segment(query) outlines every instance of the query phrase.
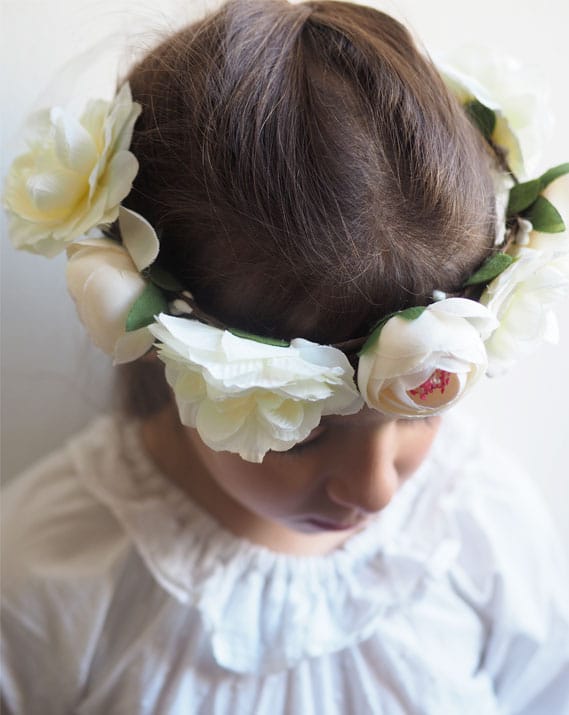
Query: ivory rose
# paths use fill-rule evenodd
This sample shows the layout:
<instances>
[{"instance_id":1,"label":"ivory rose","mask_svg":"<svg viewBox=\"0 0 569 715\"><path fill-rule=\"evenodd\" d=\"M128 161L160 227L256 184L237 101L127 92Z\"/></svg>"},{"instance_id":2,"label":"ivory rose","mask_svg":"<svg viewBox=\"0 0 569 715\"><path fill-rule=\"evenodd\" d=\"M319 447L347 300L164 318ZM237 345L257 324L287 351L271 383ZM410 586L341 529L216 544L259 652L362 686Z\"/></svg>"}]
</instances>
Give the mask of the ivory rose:
<instances>
[{"instance_id":1,"label":"ivory rose","mask_svg":"<svg viewBox=\"0 0 569 715\"><path fill-rule=\"evenodd\" d=\"M194 320L160 314L150 330L159 341L158 354L166 366L166 377L175 394L182 422L188 426L196 428L203 442L213 450L235 452L248 461L260 462L269 450L284 451L306 438L319 423L323 414L351 414L360 410L363 403L353 381L353 369L342 352L332 347L318 345L303 339L294 339L289 347L278 346L240 337Z\"/></svg>"},{"instance_id":2,"label":"ivory rose","mask_svg":"<svg viewBox=\"0 0 569 715\"><path fill-rule=\"evenodd\" d=\"M79 316L94 343L106 353L114 356L115 363L129 362L141 356L152 346L153 338L146 327L126 333L126 320L132 306L141 295L147 285L140 272L154 261L158 253L159 247L155 232L145 219L121 206L119 222L124 245L105 238L89 239L71 244L67 250L69 260L66 271L68 289L75 302Z\"/></svg>"},{"instance_id":3,"label":"ivory rose","mask_svg":"<svg viewBox=\"0 0 569 715\"><path fill-rule=\"evenodd\" d=\"M496 315L500 325L486 343L489 360L489 375L499 375L508 370L521 356L531 353L543 342L556 343L558 339L558 322L552 307L569 292L569 193L569 175L564 175L547 186L543 194L561 214L566 226L565 232L556 233L543 233L532 230L532 225L524 219L517 219L522 224L514 245L508 251L516 260L512 265L489 284L480 300Z\"/></svg>"},{"instance_id":4,"label":"ivory rose","mask_svg":"<svg viewBox=\"0 0 569 715\"><path fill-rule=\"evenodd\" d=\"M487 360L483 341L497 325L497 321L485 307L474 301L462 298L449 298L434 303L426 307L420 316L414 319L408 319L397 314L389 319L381 329L377 338L372 337L361 354L358 369L358 386L367 405L391 416L419 417L437 413L447 408L462 396L485 372Z\"/></svg>"},{"instance_id":5,"label":"ivory rose","mask_svg":"<svg viewBox=\"0 0 569 715\"><path fill-rule=\"evenodd\" d=\"M125 83L112 102L97 100L90 101L79 119L58 107L39 113L30 129L27 152L16 158L7 177L5 193L5 203L9 213L11 239L16 247L51 257L59 253L70 243L96 226L111 223L117 219L120 202L129 194L139 164L129 149L133 128L141 107L132 101L129 85Z\"/></svg>"},{"instance_id":6,"label":"ivory rose","mask_svg":"<svg viewBox=\"0 0 569 715\"><path fill-rule=\"evenodd\" d=\"M455 54L446 62L436 63L446 83L462 104L475 99L494 111L497 119L492 138L495 144L505 150L508 163L518 179L526 178L537 168L551 121L548 109L548 95L545 81L533 68L525 67L510 57L480 48L469 48Z\"/></svg>"},{"instance_id":7,"label":"ivory rose","mask_svg":"<svg viewBox=\"0 0 569 715\"><path fill-rule=\"evenodd\" d=\"M555 303L569 291L569 253L558 254L524 247L517 249L515 262L488 285L480 300L498 319L500 325L485 342L489 360L488 374L492 376L501 374L511 367L519 357L532 352L542 342L558 342L558 323L552 308Z\"/></svg>"}]
</instances>

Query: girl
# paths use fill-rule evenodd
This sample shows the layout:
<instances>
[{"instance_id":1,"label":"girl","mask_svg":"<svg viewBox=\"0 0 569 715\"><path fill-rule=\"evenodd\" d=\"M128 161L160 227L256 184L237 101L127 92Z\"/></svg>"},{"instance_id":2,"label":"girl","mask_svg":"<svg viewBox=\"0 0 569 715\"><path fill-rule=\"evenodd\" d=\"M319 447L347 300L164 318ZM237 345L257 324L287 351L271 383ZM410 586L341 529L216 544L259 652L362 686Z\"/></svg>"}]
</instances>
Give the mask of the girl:
<instances>
[{"instance_id":1,"label":"girl","mask_svg":"<svg viewBox=\"0 0 569 715\"><path fill-rule=\"evenodd\" d=\"M68 250L67 281L92 340L122 363L123 413L102 419L12 485L5 496L4 661L2 695L6 712L23 713L492 713L567 713L569 698L569 599L560 556L538 499L509 462L467 428L438 415L467 392L484 372L501 373L527 345L527 333L547 337L551 302L566 285L566 245L551 235L561 220L544 195L569 166L559 166L530 183L521 181L524 157L505 115L462 72L436 67L417 50L405 29L390 17L368 8L340 3L246 2L239 0L169 38L134 67L112 103L91 102L78 121L58 108L40 117L28 153L15 161L5 188L13 241L18 247L48 255Z\"/></svg>"}]
</instances>

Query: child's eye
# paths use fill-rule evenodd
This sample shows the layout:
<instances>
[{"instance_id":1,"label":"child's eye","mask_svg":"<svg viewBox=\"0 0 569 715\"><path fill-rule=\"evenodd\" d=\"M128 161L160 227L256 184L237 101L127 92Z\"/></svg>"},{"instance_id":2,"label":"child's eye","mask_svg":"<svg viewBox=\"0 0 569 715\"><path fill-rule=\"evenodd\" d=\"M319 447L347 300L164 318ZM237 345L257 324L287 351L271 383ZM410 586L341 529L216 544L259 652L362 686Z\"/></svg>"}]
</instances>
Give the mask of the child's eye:
<instances>
[{"instance_id":1,"label":"child's eye","mask_svg":"<svg viewBox=\"0 0 569 715\"><path fill-rule=\"evenodd\" d=\"M435 418L432 416L424 416L426 417L404 418L404 417L396 419L399 424L410 426L417 425L427 425L432 426L435 422Z\"/></svg>"},{"instance_id":2,"label":"child's eye","mask_svg":"<svg viewBox=\"0 0 569 715\"><path fill-rule=\"evenodd\" d=\"M412 425L421 425L428 424L433 421L433 417L429 415L425 417L398 417L397 421L403 424Z\"/></svg>"},{"instance_id":3,"label":"child's eye","mask_svg":"<svg viewBox=\"0 0 569 715\"><path fill-rule=\"evenodd\" d=\"M285 452L278 453L284 456L289 455L297 455L310 449L318 443L326 432L326 428L324 426L320 425L313 430L303 441L298 443Z\"/></svg>"}]
</instances>

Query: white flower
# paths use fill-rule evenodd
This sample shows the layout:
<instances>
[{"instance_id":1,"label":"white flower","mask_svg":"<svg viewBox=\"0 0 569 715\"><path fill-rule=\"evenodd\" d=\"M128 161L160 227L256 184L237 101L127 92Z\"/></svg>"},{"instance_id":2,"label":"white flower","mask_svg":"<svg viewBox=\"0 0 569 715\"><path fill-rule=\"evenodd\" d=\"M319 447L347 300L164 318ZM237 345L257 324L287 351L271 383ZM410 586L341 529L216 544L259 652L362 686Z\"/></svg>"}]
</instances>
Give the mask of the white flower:
<instances>
[{"instance_id":1,"label":"white flower","mask_svg":"<svg viewBox=\"0 0 569 715\"><path fill-rule=\"evenodd\" d=\"M399 315L392 316L380 330L377 340L365 347L358 365L358 386L367 405L388 415L415 417L438 413L451 405L465 393L485 372L487 360L483 341L497 325L496 320L485 307L474 301L462 298L450 298L430 304L418 318L409 320Z\"/></svg>"},{"instance_id":2,"label":"white flower","mask_svg":"<svg viewBox=\"0 0 569 715\"><path fill-rule=\"evenodd\" d=\"M85 110L79 119L57 107L37 114L28 141L28 151L13 162L6 181L5 202L10 218L9 234L15 247L51 257L60 252L71 242L96 226L113 222L117 218L119 205L129 192L138 169L138 162L128 148L131 142L133 128L141 107L132 101L129 85L125 83L113 101L94 100L88 103Z\"/></svg>"},{"instance_id":3,"label":"white flower","mask_svg":"<svg viewBox=\"0 0 569 715\"><path fill-rule=\"evenodd\" d=\"M536 169L539 162L544 142L553 122L548 107L548 94L544 78L533 68L525 67L512 58L481 48L469 48L453 55L448 62L437 63L438 68L450 89L463 104L475 99L496 112L497 120L491 139L506 152L508 164L519 179L526 177Z\"/></svg>"},{"instance_id":4,"label":"white flower","mask_svg":"<svg viewBox=\"0 0 569 715\"><path fill-rule=\"evenodd\" d=\"M68 289L75 302L79 316L93 342L107 354L113 355L116 364L134 360L148 351L153 343L153 337L146 327L126 333L125 328L127 317L135 301L141 296L147 284L139 272L155 259L158 252L158 242L152 227L141 217L121 206L120 213L120 223L124 246L115 241L103 238L93 238L71 244L67 250L69 259L66 271Z\"/></svg>"},{"instance_id":5,"label":"white flower","mask_svg":"<svg viewBox=\"0 0 569 715\"><path fill-rule=\"evenodd\" d=\"M488 374L494 376L503 373L513 365L520 356L531 353L543 341L554 343L558 341L558 325L552 306L569 291L569 254L563 253L559 255L524 247L517 249L515 262L490 283L479 300L498 318L499 326L486 342L489 363Z\"/></svg>"},{"instance_id":6,"label":"white flower","mask_svg":"<svg viewBox=\"0 0 569 715\"><path fill-rule=\"evenodd\" d=\"M260 462L269 450L284 451L306 438L319 423L322 415L355 413L364 405L353 381L353 370L344 354L336 348L318 345L303 339L294 339L289 347L271 345L240 337L191 319L178 318L161 314L149 329L161 343L158 347L159 356L166 365L166 377L174 391L182 422L187 426L195 427L204 443L214 450L235 452L248 461Z\"/></svg>"}]
</instances>

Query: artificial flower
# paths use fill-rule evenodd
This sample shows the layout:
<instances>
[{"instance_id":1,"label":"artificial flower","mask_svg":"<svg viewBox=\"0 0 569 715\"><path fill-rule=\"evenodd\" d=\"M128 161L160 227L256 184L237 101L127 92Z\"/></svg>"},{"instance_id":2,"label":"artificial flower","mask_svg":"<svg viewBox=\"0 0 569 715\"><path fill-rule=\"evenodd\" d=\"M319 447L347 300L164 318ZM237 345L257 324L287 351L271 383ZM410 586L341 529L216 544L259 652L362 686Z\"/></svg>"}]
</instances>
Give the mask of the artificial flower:
<instances>
[{"instance_id":1,"label":"artificial flower","mask_svg":"<svg viewBox=\"0 0 569 715\"><path fill-rule=\"evenodd\" d=\"M146 353L153 344L153 335L145 328L126 332L127 318L134 304L147 288L147 282L139 272L153 262L158 252L158 243L154 231L144 219L133 212L121 207L120 214L120 224L124 245L105 238L93 238L71 244L67 250L69 260L66 272L68 289L75 302L79 316L95 345L114 357L115 363L129 362ZM138 264L133 260L132 252Z\"/></svg>"},{"instance_id":2,"label":"artificial flower","mask_svg":"<svg viewBox=\"0 0 569 715\"><path fill-rule=\"evenodd\" d=\"M558 326L556 317L552 309L554 304L569 291L569 253L556 254L531 248L522 247L517 249L515 262L489 284L479 299L499 321L499 325L485 343L489 361L488 374L492 376L504 373L523 355L531 353L542 342L556 343L558 339Z\"/></svg>"},{"instance_id":3,"label":"artificial flower","mask_svg":"<svg viewBox=\"0 0 569 715\"><path fill-rule=\"evenodd\" d=\"M138 169L138 162L129 149L134 125L141 110L140 106L132 101L129 85L125 83L112 102L97 100L90 101L79 119L58 106L38 113L29 128L28 151L15 159L6 180L5 203L9 213L11 241L18 248L52 257L65 249L67 245L97 226L111 223L117 219L120 204L130 191Z\"/></svg>"},{"instance_id":4,"label":"artificial flower","mask_svg":"<svg viewBox=\"0 0 569 715\"><path fill-rule=\"evenodd\" d=\"M261 462L268 450L285 451L306 438L319 423L323 414L353 414L364 405L353 381L353 370L344 354L336 348L318 345L303 339L294 339L288 347L270 344L238 336L191 319L179 318L161 314L149 329L159 341L157 353L166 366L166 378L174 391L181 419L185 425L196 428L203 442L213 450L235 452L248 461Z\"/></svg>"},{"instance_id":5,"label":"artificial flower","mask_svg":"<svg viewBox=\"0 0 569 715\"><path fill-rule=\"evenodd\" d=\"M404 313L392 316L368 341L361 354L358 369L358 387L367 405L391 416L419 417L439 412L451 405L468 390L485 372L487 361L483 340L494 330L498 322L485 307L474 301L462 298L447 298L429 305L417 317L407 318Z\"/></svg>"},{"instance_id":6,"label":"artificial flower","mask_svg":"<svg viewBox=\"0 0 569 715\"><path fill-rule=\"evenodd\" d=\"M468 48L456 53L446 62L436 64L448 86L464 106L474 99L495 112L496 122L491 138L494 143L505 151L508 164L519 180L525 178L537 168L545 139L552 122L548 108L548 95L545 82L535 69L523 66L513 58L484 49Z\"/></svg>"}]
</instances>

